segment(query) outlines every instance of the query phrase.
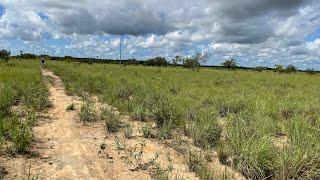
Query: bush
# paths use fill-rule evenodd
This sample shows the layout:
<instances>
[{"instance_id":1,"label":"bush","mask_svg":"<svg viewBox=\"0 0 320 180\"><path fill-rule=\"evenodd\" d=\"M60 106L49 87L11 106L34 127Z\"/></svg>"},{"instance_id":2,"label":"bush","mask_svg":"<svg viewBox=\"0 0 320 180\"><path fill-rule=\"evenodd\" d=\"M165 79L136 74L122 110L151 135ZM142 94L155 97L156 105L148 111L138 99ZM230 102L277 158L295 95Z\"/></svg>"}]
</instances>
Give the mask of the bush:
<instances>
[{"instance_id":1,"label":"bush","mask_svg":"<svg viewBox=\"0 0 320 180\"><path fill-rule=\"evenodd\" d=\"M201 62L205 62L208 57L209 57L208 54L195 53L197 54L191 58L187 58L183 59L183 67L184 67L194 70L198 70L200 68L201 64Z\"/></svg>"},{"instance_id":2,"label":"bush","mask_svg":"<svg viewBox=\"0 0 320 180\"><path fill-rule=\"evenodd\" d=\"M4 50L0 50L0 59L2 59L7 62L8 62L9 59L8 59L11 53L10 51Z\"/></svg>"},{"instance_id":3,"label":"bush","mask_svg":"<svg viewBox=\"0 0 320 180\"><path fill-rule=\"evenodd\" d=\"M297 71L296 67L292 65L288 65L286 68L286 73L292 73Z\"/></svg>"},{"instance_id":4,"label":"bush","mask_svg":"<svg viewBox=\"0 0 320 180\"><path fill-rule=\"evenodd\" d=\"M225 68L232 69L236 69L237 66L236 61L237 60L231 59L230 60L226 60L226 61L222 63L222 66Z\"/></svg>"},{"instance_id":5,"label":"bush","mask_svg":"<svg viewBox=\"0 0 320 180\"><path fill-rule=\"evenodd\" d=\"M150 126L145 125L145 126L142 127L142 130L141 128L144 138L155 138L154 133L153 135L152 130Z\"/></svg>"},{"instance_id":6,"label":"bush","mask_svg":"<svg viewBox=\"0 0 320 180\"><path fill-rule=\"evenodd\" d=\"M133 134L133 129L131 125L127 125L124 130L124 134L126 138L131 139Z\"/></svg>"},{"instance_id":7,"label":"bush","mask_svg":"<svg viewBox=\"0 0 320 180\"><path fill-rule=\"evenodd\" d=\"M182 67L183 65L183 67L191 69L196 70L200 67L200 63L196 60L198 59L190 58L185 58L183 61Z\"/></svg>"},{"instance_id":8,"label":"bush","mask_svg":"<svg viewBox=\"0 0 320 180\"><path fill-rule=\"evenodd\" d=\"M6 50L0 50L0 58L6 58L10 56L11 52Z\"/></svg>"},{"instance_id":9,"label":"bush","mask_svg":"<svg viewBox=\"0 0 320 180\"><path fill-rule=\"evenodd\" d=\"M113 111L106 108L103 108L101 112L101 119L105 121L108 132L113 133L118 132L119 130L122 126L122 124L119 118L120 117L116 115Z\"/></svg>"},{"instance_id":10,"label":"bush","mask_svg":"<svg viewBox=\"0 0 320 180\"><path fill-rule=\"evenodd\" d=\"M93 103L89 102L85 102L87 103L83 103L80 110L79 116L81 121L85 123L93 122L97 120L97 115L95 114L97 114L94 108L94 107Z\"/></svg>"},{"instance_id":11,"label":"bush","mask_svg":"<svg viewBox=\"0 0 320 180\"><path fill-rule=\"evenodd\" d=\"M283 65L276 64L274 70L273 69L274 72L283 73L285 72L285 68L284 70Z\"/></svg>"}]
</instances>

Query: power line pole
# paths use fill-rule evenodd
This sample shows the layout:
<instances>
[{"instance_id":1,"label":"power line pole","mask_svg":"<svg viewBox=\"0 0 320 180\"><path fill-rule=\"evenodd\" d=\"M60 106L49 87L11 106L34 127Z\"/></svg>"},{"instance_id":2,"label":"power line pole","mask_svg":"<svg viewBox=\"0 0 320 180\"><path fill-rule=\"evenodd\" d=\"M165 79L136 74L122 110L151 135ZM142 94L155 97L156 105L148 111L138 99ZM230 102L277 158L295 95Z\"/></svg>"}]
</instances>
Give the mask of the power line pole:
<instances>
[{"instance_id":1,"label":"power line pole","mask_svg":"<svg viewBox=\"0 0 320 180\"><path fill-rule=\"evenodd\" d=\"M120 64L122 64L122 39L120 34L120 48L119 46L120 50L119 48L120 52Z\"/></svg>"}]
</instances>

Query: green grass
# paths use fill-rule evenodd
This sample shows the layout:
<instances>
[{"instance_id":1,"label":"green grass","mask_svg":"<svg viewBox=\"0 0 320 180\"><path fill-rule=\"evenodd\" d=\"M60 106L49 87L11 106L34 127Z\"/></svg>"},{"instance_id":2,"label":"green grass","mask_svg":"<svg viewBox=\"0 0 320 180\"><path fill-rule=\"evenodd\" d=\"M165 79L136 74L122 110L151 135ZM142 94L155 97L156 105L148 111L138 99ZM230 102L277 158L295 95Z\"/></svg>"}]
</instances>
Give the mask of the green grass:
<instances>
[{"instance_id":1,"label":"green grass","mask_svg":"<svg viewBox=\"0 0 320 180\"><path fill-rule=\"evenodd\" d=\"M269 178L278 179L320 179L319 169L320 165L320 115L320 77L316 75L312 76L304 73L280 74L269 71L256 72L239 70L233 71L201 68L199 72L181 68L166 68L152 67L108 65L53 62L48 62L48 66L58 75L62 77L68 92L80 95L87 93L99 96L102 100L116 107L123 112L131 113L136 120L154 119L160 131L179 130L194 139L195 144L203 148L222 149L220 157L227 157L233 162L229 164L246 176L253 179ZM280 133L288 138L287 146L283 148L276 146L276 141ZM219 139L222 129L227 137ZM218 123L222 118L224 125Z\"/></svg>"},{"instance_id":2,"label":"green grass","mask_svg":"<svg viewBox=\"0 0 320 180\"><path fill-rule=\"evenodd\" d=\"M36 121L35 112L44 111L51 105L48 99L48 92L45 85L43 84L39 66L36 61L21 61L13 60L8 63L0 62L0 147L7 148L13 146L16 151L23 152L27 149L33 139L32 128ZM12 109L13 106L17 106L18 112Z\"/></svg>"}]
</instances>

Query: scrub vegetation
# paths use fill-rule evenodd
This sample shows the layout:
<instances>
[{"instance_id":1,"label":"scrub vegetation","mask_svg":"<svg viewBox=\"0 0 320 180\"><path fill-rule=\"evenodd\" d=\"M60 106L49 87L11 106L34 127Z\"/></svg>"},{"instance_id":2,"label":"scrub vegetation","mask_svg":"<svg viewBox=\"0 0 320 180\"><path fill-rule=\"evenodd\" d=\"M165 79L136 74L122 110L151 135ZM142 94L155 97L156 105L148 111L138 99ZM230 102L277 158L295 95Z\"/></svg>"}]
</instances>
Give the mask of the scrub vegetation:
<instances>
[{"instance_id":1,"label":"scrub vegetation","mask_svg":"<svg viewBox=\"0 0 320 180\"><path fill-rule=\"evenodd\" d=\"M121 66L112 64L84 64L77 62L64 63L51 61L46 66L60 76L64 82L68 93L80 96L88 93L117 108L120 112L131 114L136 121L154 121L157 132L153 132L155 128L145 126L142 130L145 137L153 137L161 139L171 138L173 133L180 133L189 137L193 140L194 144L204 151L210 149L217 150L220 162L227 165L240 172L246 177L252 179L320 179L320 173L320 116L319 76L299 72L293 73L279 73L282 68L276 72L262 69L258 71L240 70L232 68L225 70L203 68L193 71L180 67ZM10 87L15 83L6 84L5 82L15 82L1 72L0 80L2 91L7 93L6 97L1 92L1 113L11 114L7 107L14 104L16 97L24 97L23 92L10 96ZM202 155L190 153L188 163L190 170L203 174L199 177L209 177L211 173L203 172ZM104 114L108 132L117 132L121 126L117 116L105 109ZM19 83L19 86L24 86L32 88L36 86L41 87L41 81L27 81L28 76L21 77L29 83ZM84 105L81 109L85 121L92 120L90 110ZM13 67L3 64L1 65L9 70L3 72L17 74L22 72L15 72ZM33 110L44 109L37 103L30 103ZM32 95L41 88L26 90ZM28 64L21 64L20 70L25 66L29 66L25 71L32 69ZM11 122L15 116L9 116L9 120L0 122ZM131 131L128 127L125 133L130 137ZM286 69L291 72L296 71L291 66ZM2 135L9 131L4 129L2 124ZM39 76L36 71L32 71L35 77ZM16 90L20 88L12 88Z\"/></svg>"}]
</instances>

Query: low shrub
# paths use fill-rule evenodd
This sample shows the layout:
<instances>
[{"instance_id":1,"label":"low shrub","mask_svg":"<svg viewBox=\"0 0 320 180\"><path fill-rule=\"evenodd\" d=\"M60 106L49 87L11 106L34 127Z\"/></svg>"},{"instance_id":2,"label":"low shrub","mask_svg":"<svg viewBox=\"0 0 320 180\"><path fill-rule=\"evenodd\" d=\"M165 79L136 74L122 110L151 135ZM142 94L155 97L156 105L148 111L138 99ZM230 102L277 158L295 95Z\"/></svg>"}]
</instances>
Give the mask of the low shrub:
<instances>
[{"instance_id":1,"label":"low shrub","mask_svg":"<svg viewBox=\"0 0 320 180\"><path fill-rule=\"evenodd\" d=\"M221 65L225 68L232 69L236 69L237 68L237 64L236 61L237 60L232 59L224 61Z\"/></svg>"},{"instance_id":2,"label":"low shrub","mask_svg":"<svg viewBox=\"0 0 320 180\"><path fill-rule=\"evenodd\" d=\"M133 134L133 129L131 125L127 125L124 130L124 134L126 138L131 139Z\"/></svg>"},{"instance_id":3,"label":"low shrub","mask_svg":"<svg viewBox=\"0 0 320 180\"><path fill-rule=\"evenodd\" d=\"M82 104L79 114L80 120L85 123L89 123L92 122L97 121L97 114L94 108L94 104L90 102L86 102Z\"/></svg>"},{"instance_id":4,"label":"low shrub","mask_svg":"<svg viewBox=\"0 0 320 180\"><path fill-rule=\"evenodd\" d=\"M103 108L101 111L101 116L100 114L101 119L105 121L107 129L108 132L113 133L118 132L121 127L122 129L122 124L119 118L113 111L108 109L109 108Z\"/></svg>"},{"instance_id":5,"label":"low shrub","mask_svg":"<svg viewBox=\"0 0 320 180\"><path fill-rule=\"evenodd\" d=\"M143 137L146 138L154 138L154 133L153 135L152 130L150 126L146 125L144 126L143 126L141 130L143 134Z\"/></svg>"}]
</instances>

